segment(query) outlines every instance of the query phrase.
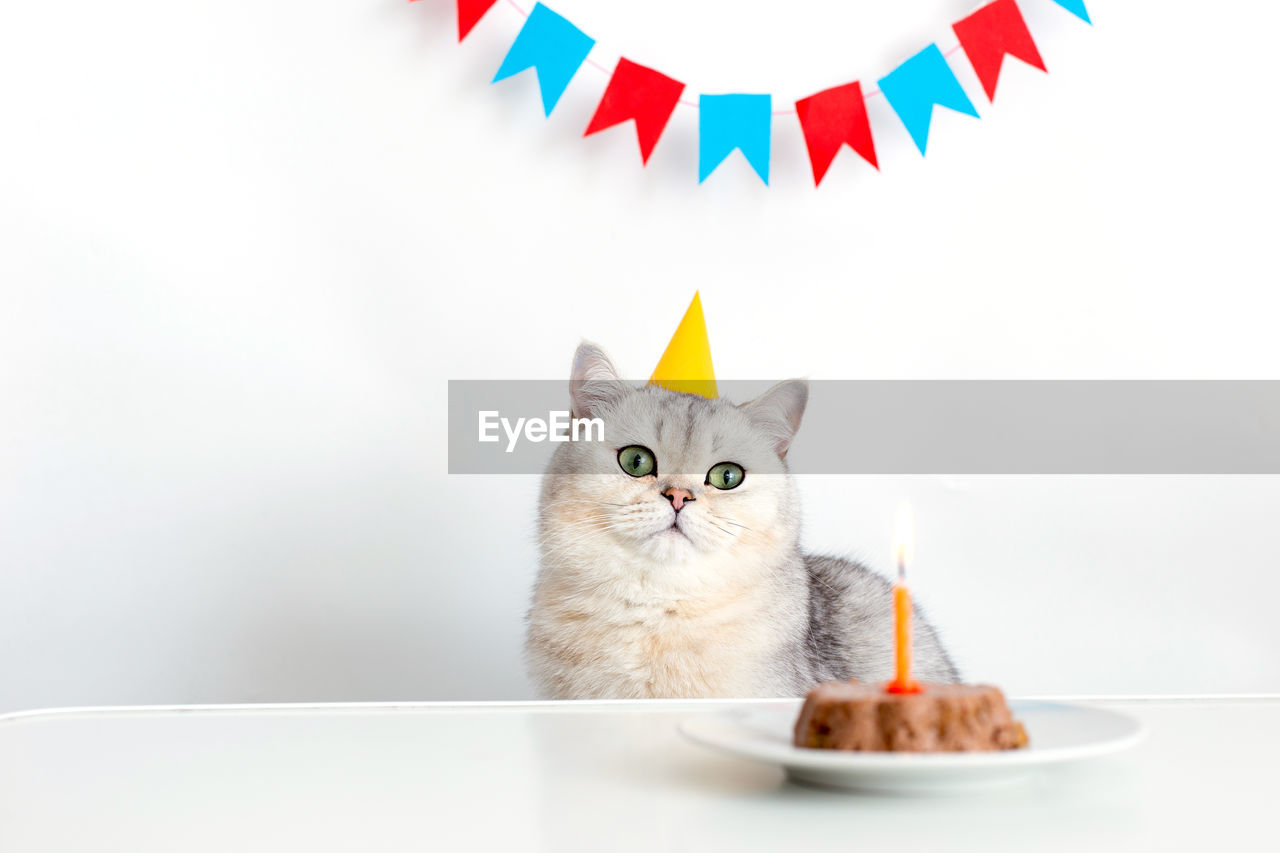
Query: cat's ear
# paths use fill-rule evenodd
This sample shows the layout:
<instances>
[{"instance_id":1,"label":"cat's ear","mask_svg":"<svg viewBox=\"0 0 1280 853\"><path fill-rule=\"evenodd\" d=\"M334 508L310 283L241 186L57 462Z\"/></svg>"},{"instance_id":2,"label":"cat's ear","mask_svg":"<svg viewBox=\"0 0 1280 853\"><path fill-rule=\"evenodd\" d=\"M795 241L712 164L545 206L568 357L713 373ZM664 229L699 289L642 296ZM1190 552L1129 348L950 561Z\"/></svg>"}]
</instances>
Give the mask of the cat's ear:
<instances>
[{"instance_id":1,"label":"cat's ear","mask_svg":"<svg viewBox=\"0 0 1280 853\"><path fill-rule=\"evenodd\" d=\"M627 392L628 388L618 375L617 370L603 350L593 343L585 341L579 345L574 357L570 385L573 418L595 418L600 409L615 401Z\"/></svg>"},{"instance_id":2,"label":"cat's ear","mask_svg":"<svg viewBox=\"0 0 1280 853\"><path fill-rule=\"evenodd\" d=\"M740 407L757 427L769 435L780 458L785 458L794 437L799 428L807 404L809 389L806 380L793 379L775 385L758 398Z\"/></svg>"}]
</instances>

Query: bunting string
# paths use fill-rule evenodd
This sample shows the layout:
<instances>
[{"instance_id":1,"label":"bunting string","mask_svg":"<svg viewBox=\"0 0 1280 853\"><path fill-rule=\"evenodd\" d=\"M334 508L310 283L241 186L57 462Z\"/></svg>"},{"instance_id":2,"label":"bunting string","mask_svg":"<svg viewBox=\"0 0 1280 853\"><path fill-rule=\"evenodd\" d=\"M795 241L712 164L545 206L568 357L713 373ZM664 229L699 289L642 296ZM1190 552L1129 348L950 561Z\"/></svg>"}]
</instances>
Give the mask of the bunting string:
<instances>
[{"instance_id":1,"label":"bunting string","mask_svg":"<svg viewBox=\"0 0 1280 853\"><path fill-rule=\"evenodd\" d=\"M978 111L953 72L947 58L963 51L989 102L993 102L1005 57L1012 57L1042 72L1048 71L1016 0L991 0L951 26L959 44L944 53L935 43L927 46L878 79L877 88L864 92L860 80L833 87L796 101L793 109L775 109L771 94L700 94L696 101L685 98L687 84L624 57L612 70L590 59L595 40L540 1L527 11L515 0L505 1L526 19L491 82L496 83L532 69L536 76L545 114L549 118L573 78L585 64L609 76L609 81L584 135L588 136L630 121L635 126L642 162L646 166L678 105L699 109L698 182L702 183L737 150L767 187L770 177L772 122L776 117L797 116L811 163L815 187L820 186L839 152L846 146L878 171L879 165L866 99L882 95L922 155L926 156L934 111L939 107L980 119ZM458 39L461 43L499 0L456 0ZM1083 0L1051 0L1086 24L1093 24Z\"/></svg>"}]
</instances>

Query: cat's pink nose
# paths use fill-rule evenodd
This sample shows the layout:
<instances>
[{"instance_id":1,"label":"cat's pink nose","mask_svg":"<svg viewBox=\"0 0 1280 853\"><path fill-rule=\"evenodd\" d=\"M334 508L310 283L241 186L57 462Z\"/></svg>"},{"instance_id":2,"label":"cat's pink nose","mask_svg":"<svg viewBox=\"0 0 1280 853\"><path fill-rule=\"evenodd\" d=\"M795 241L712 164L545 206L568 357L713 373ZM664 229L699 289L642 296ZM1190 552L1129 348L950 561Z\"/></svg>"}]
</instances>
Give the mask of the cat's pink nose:
<instances>
[{"instance_id":1,"label":"cat's pink nose","mask_svg":"<svg viewBox=\"0 0 1280 853\"><path fill-rule=\"evenodd\" d=\"M688 490L679 488L670 488L662 492L663 496L671 502L675 511L679 512L685 503L696 500Z\"/></svg>"}]
</instances>

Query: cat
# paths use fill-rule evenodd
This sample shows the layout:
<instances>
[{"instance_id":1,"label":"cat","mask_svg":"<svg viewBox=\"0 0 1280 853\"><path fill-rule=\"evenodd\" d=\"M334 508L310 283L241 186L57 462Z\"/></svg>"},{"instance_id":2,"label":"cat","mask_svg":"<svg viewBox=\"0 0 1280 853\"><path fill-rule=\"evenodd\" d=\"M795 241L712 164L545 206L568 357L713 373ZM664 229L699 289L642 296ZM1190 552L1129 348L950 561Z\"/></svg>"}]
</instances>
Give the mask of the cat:
<instances>
[{"instance_id":1,"label":"cat","mask_svg":"<svg viewBox=\"0 0 1280 853\"><path fill-rule=\"evenodd\" d=\"M892 588L886 580L855 561L803 553L799 545L800 511L797 490L785 460L807 404L808 384L802 380L784 381L745 405L652 386L636 387L621 380L609 358L598 346L584 341L575 354L570 382L572 417L603 420L606 442L559 443L542 481L538 529L541 562L527 619L526 659L540 696L557 699L796 697L823 680L887 681L893 673ZM932 627L918 609L913 616L914 674L923 681L956 682L959 674Z\"/></svg>"}]
</instances>

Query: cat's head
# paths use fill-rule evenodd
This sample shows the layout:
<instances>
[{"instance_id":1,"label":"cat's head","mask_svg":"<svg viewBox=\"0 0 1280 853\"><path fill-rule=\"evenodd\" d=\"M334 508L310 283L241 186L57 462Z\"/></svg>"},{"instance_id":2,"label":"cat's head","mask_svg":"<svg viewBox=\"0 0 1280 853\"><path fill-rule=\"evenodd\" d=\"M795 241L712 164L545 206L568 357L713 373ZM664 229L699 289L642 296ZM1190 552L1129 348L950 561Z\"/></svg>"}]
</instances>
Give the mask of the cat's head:
<instances>
[{"instance_id":1,"label":"cat's head","mask_svg":"<svg viewBox=\"0 0 1280 853\"><path fill-rule=\"evenodd\" d=\"M572 441L559 445L544 479L542 506L543 548L569 555L674 565L708 561L731 563L795 548L799 530L798 500L785 460L807 403L808 385L800 379L780 383L753 401L739 405L651 386L637 387L622 380L603 350L584 342L575 354L571 380L572 415L576 419L601 419L605 441Z\"/></svg>"}]
</instances>

